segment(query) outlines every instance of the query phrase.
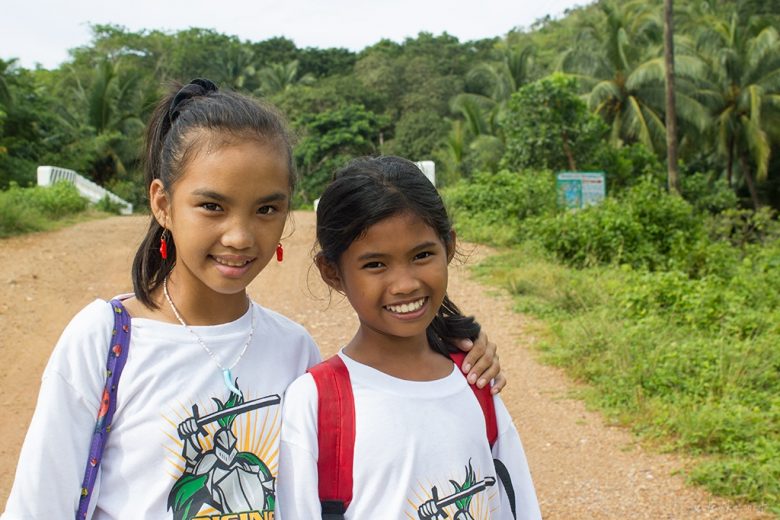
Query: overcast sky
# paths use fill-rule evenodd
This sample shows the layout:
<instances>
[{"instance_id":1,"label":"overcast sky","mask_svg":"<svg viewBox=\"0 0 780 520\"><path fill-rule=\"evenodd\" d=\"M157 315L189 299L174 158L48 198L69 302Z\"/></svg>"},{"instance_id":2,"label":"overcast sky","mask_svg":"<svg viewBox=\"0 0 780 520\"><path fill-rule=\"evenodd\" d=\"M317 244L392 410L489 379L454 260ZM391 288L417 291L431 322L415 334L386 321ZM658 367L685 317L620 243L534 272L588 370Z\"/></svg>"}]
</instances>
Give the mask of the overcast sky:
<instances>
[{"instance_id":1,"label":"overcast sky","mask_svg":"<svg viewBox=\"0 0 780 520\"><path fill-rule=\"evenodd\" d=\"M62 0L5 0L0 19L0 59L18 58L22 66L33 69L37 64L53 69L68 58L67 50L90 43L89 23L109 23L123 26L132 31L151 29L173 31L194 27L208 28L246 40L259 41L281 35L293 40L298 47L343 47L357 52L385 37L398 42L423 30L438 35L445 31L463 41L503 35L515 27L526 27L545 15L561 16L565 9L590 3L590 0L415 0L292 0L280 1L258 0L123 0L77 0L69 2Z\"/></svg>"}]
</instances>

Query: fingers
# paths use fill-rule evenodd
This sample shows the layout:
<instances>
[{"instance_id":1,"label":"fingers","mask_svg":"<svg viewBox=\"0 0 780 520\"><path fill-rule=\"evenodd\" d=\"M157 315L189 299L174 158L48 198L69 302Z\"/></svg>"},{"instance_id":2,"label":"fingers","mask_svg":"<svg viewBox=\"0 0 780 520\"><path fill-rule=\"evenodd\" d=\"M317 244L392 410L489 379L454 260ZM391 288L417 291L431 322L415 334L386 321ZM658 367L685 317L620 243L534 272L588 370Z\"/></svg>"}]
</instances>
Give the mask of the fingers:
<instances>
[{"instance_id":1,"label":"fingers","mask_svg":"<svg viewBox=\"0 0 780 520\"><path fill-rule=\"evenodd\" d=\"M479 388L483 388L494 379L491 391L494 395L501 391L505 386L507 382L501 371L496 345L488 340L487 335L482 331L473 343L462 339L453 341L456 346L467 353L462 366L463 372L468 374L467 379L470 384L475 384Z\"/></svg>"},{"instance_id":2,"label":"fingers","mask_svg":"<svg viewBox=\"0 0 780 520\"><path fill-rule=\"evenodd\" d=\"M480 379L485 379L483 385L490 381L490 377L485 377L485 372L492 366L496 351L496 346L488 341L487 335L481 331L479 335L476 339L473 346L464 359L463 368L464 373L468 373L467 378L470 384L478 383Z\"/></svg>"},{"instance_id":3,"label":"fingers","mask_svg":"<svg viewBox=\"0 0 780 520\"><path fill-rule=\"evenodd\" d=\"M507 381L506 377L500 372L493 378L493 383L491 387L491 395L495 395L502 391L506 385Z\"/></svg>"},{"instance_id":4,"label":"fingers","mask_svg":"<svg viewBox=\"0 0 780 520\"><path fill-rule=\"evenodd\" d=\"M478 361L477 363L469 374L468 378L471 380L472 373L477 375L475 384L479 388L483 388L491 383L489 382L500 373L500 365L497 353L493 357L491 362L484 369L480 371L482 360ZM487 357L486 355L483 359Z\"/></svg>"},{"instance_id":5,"label":"fingers","mask_svg":"<svg viewBox=\"0 0 780 520\"><path fill-rule=\"evenodd\" d=\"M177 428L177 431L181 439L185 439L191 436L198 431L198 427L197 422L193 418L189 418L179 424Z\"/></svg>"},{"instance_id":6,"label":"fingers","mask_svg":"<svg viewBox=\"0 0 780 520\"><path fill-rule=\"evenodd\" d=\"M469 373L469 372L477 359L484 355L485 347L485 341L480 342L479 339L483 336L480 332L480 338L477 338L477 343L467 338L455 338L451 340L455 347L464 352L467 353L462 364L461 368L464 373Z\"/></svg>"},{"instance_id":7,"label":"fingers","mask_svg":"<svg viewBox=\"0 0 780 520\"><path fill-rule=\"evenodd\" d=\"M177 428L177 432L179 436L179 438L183 440L190 436L191 434L188 430L186 422L183 422L179 424Z\"/></svg>"},{"instance_id":8,"label":"fingers","mask_svg":"<svg viewBox=\"0 0 780 520\"><path fill-rule=\"evenodd\" d=\"M467 338L455 338L450 341L460 350L467 353L471 351L474 345L473 341Z\"/></svg>"}]
</instances>

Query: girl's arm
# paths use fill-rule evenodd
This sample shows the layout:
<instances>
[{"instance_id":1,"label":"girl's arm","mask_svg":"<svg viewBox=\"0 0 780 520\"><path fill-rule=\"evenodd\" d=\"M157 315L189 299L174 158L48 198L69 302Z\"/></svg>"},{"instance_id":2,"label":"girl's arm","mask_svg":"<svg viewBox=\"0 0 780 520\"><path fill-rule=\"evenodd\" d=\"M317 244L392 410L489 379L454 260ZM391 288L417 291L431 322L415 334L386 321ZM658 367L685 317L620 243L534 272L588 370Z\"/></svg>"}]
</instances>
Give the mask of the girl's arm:
<instances>
[{"instance_id":1,"label":"girl's arm","mask_svg":"<svg viewBox=\"0 0 780 520\"><path fill-rule=\"evenodd\" d=\"M488 340L487 335L481 330L479 335L474 342L468 339L452 339L453 343L461 350L468 353L462 367L467 376L469 382L482 388L493 380L491 390L494 395L500 392L506 384L506 379L500 371L500 367L496 345Z\"/></svg>"},{"instance_id":2,"label":"girl's arm","mask_svg":"<svg viewBox=\"0 0 780 520\"><path fill-rule=\"evenodd\" d=\"M276 519L281 520L288 519L321 518L321 509L318 490L318 470L317 466L318 450L317 427L317 390L313 379L309 374L305 374L292 383L288 388L284 396L277 490Z\"/></svg>"},{"instance_id":3,"label":"girl's arm","mask_svg":"<svg viewBox=\"0 0 780 520\"><path fill-rule=\"evenodd\" d=\"M100 393L105 375L105 359L114 318L108 302L96 301L81 311L65 329L54 350L43 375L37 403L19 458L15 478L2 520L11 520L35 518L73 518L76 512L93 429L100 400ZM98 493L99 477L94 490Z\"/></svg>"},{"instance_id":4,"label":"girl's arm","mask_svg":"<svg viewBox=\"0 0 780 520\"><path fill-rule=\"evenodd\" d=\"M2 520L19 520L33 518L73 518L77 508L90 440L90 434L95 422L94 411L87 409L84 402L75 394L73 388L57 374L48 374L43 378L37 405L20 453L15 478Z\"/></svg>"},{"instance_id":5,"label":"girl's arm","mask_svg":"<svg viewBox=\"0 0 780 520\"><path fill-rule=\"evenodd\" d=\"M541 520L541 514L537 499L528 464L520 438L509 413L499 396L494 396L497 423L499 435L492 451L496 467L496 478L499 485L501 504L501 513L498 518L505 519L530 520ZM514 497L514 504L509 504L512 496ZM514 509L515 516L511 515Z\"/></svg>"}]
</instances>

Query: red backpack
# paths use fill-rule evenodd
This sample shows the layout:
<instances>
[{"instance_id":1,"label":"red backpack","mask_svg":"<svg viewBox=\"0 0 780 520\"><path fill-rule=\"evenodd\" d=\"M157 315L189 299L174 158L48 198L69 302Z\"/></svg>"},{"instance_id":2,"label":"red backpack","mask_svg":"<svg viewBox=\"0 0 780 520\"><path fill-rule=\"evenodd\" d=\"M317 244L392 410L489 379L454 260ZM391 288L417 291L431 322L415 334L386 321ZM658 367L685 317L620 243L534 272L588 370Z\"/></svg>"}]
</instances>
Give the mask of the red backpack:
<instances>
[{"instance_id":1,"label":"red backpack","mask_svg":"<svg viewBox=\"0 0 780 520\"><path fill-rule=\"evenodd\" d=\"M334 356L308 370L314 379L318 394L318 440L319 456L318 460L319 492L323 520L342 520L352 499L353 479L353 462L355 438L355 414L354 399L348 369L338 355ZM488 442L492 448L498 436L497 423L493 397L488 386L482 389L470 384L479 403L485 417ZM451 358L460 370L465 356L465 352L450 353Z\"/></svg>"}]
</instances>

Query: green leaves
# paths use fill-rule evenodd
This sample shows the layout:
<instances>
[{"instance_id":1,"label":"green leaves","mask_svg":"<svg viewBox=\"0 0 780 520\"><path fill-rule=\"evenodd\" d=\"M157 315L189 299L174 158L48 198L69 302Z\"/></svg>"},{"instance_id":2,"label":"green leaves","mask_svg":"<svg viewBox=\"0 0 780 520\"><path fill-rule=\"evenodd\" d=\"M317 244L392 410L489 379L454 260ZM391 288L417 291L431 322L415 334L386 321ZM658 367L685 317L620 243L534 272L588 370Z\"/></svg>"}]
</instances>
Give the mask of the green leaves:
<instances>
[{"instance_id":1,"label":"green leaves","mask_svg":"<svg viewBox=\"0 0 780 520\"><path fill-rule=\"evenodd\" d=\"M86 209L88 205L87 200L81 197L77 189L70 182L60 182L50 186L44 187L22 188L13 184L7 190L0 192L0 237L4 237L51 228L56 221L76 214Z\"/></svg>"},{"instance_id":2,"label":"green leaves","mask_svg":"<svg viewBox=\"0 0 780 520\"><path fill-rule=\"evenodd\" d=\"M610 197L600 204L575 211L568 211L551 218L534 219L526 224L526 235L536 237L545 248L566 264L578 267L585 267L606 264L625 264L652 269L660 269L666 267L676 254L684 256L703 231L702 223L689 204L680 198L667 194L652 178L646 178L617 198Z\"/></svg>"},{"instance_id":3,"label":"green leaves","mask_svg":"<svg viewBox=\"0 0 780 520\"><path fill-rule=\"evenodd\" d=\"M310 115L301 120L304 136L294 152L296 161L302 175L298 196L305 202L310 202L317 198L335 170L344 165L350 158L373 153L377 150L380 131L387 123L386 118L379 116L359 105L347 105L343 107Z\"/></svg>"},{"instance_id":4,"label":"green leaves","mask_svg":"<svg viewBox=\"0 0 780 520\"><path fill-rule=\"evenodd\" d=\"M511 97L502 125L506 136L506 151L501 163L504 167L515 169L529 168L559 170L575 170L586 162L598 144L606 135L606 128L600 120L588 111L586 105L576 94L576 81L571 77L560 74L554 74L523 87Z\"/></svg>"},{"instance_id":5,"label":"green leaves","mask_svg":"<svg viewBox=\"0 0 780 520\"><path fill-rule=\"evenodd\" d=\"M705 457L693 457L690 478L719 494L760 503L780 512L780 331L780 245L778 223L755 216L767 229L764 242L737 247L725 241L700 238L693 253L700 265L694 277L681 264L654 271L624 265L574 268L547 259L527 242L478 266L481 276L510 290L518 311L537 317L534 335L540 339L543 360L563 366L571 376L588 384L584 392L589 402L658 445ZM630 196L636 203L653 196L652 189ZM634 218L628 216L616 228L627 229ZM651 224L654 219L646 215L640 221ZM651 214L668 204L663 202Z\"/></svg>"},{"instance_id":6,"label":"green leaves","mask_svg":"<svg viewBox=\"0 0 780 520\"><path fill-rule=\"evenodd\" d=\"M459 235L467 239L503 245L510 243L517 243L521 238L521 231L524 219L552 214L555 210L556 198L554 177L550 171L517 173L503 170L494 174L487 172L477 173L468 181L462 181L444 191L444 197L452 215L455 227Z\"/></svg>"},{"instance_id":7,"label":"green leaves","mask_svg":"<svg viewBox=\"0 0 780 520\"><path fill-rule=\"evenodd\" d=\"M298 75L299 63L296 59L285 64L279 63L273 63L259 70L257 74L260 84L255 93L264 96L270 96L287 91L295 85L310 85L316 80L312 74L308 74Z\"/></svg>"}]
</instances>

